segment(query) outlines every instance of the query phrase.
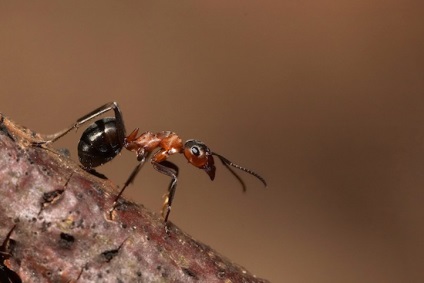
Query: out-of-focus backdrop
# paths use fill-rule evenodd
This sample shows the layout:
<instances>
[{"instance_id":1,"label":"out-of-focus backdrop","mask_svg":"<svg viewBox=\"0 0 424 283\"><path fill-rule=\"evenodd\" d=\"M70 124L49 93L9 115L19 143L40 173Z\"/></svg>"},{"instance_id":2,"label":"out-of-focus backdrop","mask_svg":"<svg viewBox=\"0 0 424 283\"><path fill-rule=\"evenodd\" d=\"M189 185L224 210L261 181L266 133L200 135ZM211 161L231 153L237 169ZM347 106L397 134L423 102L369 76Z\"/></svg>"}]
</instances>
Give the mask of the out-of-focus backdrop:
<instances>
[{"instance_id":1,"label":"out-of-focus backdrop","mask_svg":"<svg viewBox=\"0 0 424 283\"><path fill-rule=\"evenodd\" d=\"M180 180L170 219L181 228L257 275L275 282L423 282L424 226L424 29L423 4L419 1L319 1L58 1L28 2L2 1L0 5L0 111L20 123L42 133L52 133L68 125L80 116L109 101L118 101L122 108L128 132L137 127L144 131L173 130L184 139L195 138L205 142L215 151L235 162L257 171L267 179L269 185L266 189L253 177L241 173L248 187L245 194L236 179L217 162L217 177L212 183L204 172L188 165L182 155L171 158L180 166ZM169 180L147 164L125 195L130 199L159 212ZM137 162L133 153L123 152L118 158L98 169L119 185L123 183ZM70 148L73 157L77 160L75 149L82 131L71 133L55 146Z\"/></svg>"}]
</instances>

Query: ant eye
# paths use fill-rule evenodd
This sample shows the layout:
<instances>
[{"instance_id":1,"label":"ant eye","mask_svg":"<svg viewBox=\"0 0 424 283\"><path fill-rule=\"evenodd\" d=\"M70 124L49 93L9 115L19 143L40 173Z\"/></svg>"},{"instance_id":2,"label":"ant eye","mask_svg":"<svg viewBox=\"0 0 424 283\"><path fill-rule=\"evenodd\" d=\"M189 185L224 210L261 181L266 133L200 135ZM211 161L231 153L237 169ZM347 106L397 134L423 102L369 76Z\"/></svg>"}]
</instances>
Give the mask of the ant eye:
<instances>
[{"instance_id":1,"label":"ant eye","mask_svg":"<svg viewBox=\"0 0 424 283\"><path fill-rule=\"evenodd\" d=\"M199 156L201 152L200 153L200 148L197 146L192 146L191 149L192 154L196 156Z\"/></svg>"},{"instance_id":2,"label":"ant eye","mask_svg":"<svg viewBox=\"0 0 424 283\"><path fill-rule=\"evenodd\" d=\"M211 154L209 149L203 142L196 140L190 139L192 140L187 140L184 145L184 154L191 164L196 164L198 165L194 165L198 167L202 166L207 162L208 158Z\"/></svg>"}]
</instances>

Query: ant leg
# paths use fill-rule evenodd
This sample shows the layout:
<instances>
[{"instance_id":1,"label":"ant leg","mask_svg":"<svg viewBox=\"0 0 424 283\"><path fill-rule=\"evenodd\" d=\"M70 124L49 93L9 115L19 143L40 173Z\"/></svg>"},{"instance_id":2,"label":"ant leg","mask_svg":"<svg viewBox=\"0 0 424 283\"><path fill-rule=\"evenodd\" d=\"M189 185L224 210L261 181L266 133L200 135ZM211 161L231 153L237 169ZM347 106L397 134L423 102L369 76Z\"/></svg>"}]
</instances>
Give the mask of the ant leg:
<instances>
[{"instance_id":1,"label":"ant leg","mask_svg":"<svg viewBox=\"0 0 424 283\"><path fill-rule=\"evenodd\" d=\"M176 187L177 183L179 170L178 166L171 162L167 161L158 162L152 161L152 164L155 169L159 172L168 176L172 178L168 189L168 193L165 196L165 200L162 209L162 215L164 219L165 222L167 222L171 209L172 204L175 194Z\"/></svg>"},{"instance_id":2,"label":"ant leg","mask_svg":"<svg viewBox=\"0 0 424 283\"><path fill-rule=\"evenodd\" d=\"M116 102L109 102L85 115L77 120L76 122L67 128L63 129L63 130L53 134L44 136L44 141L34 143L37 145L45 144L54 142L68 133L73 129L76 129L83 124L108 111L113 109L115 113L115 117L118 131L119 131L118 136L125 137L125 128L122 116L122 114L118 105Z\"/></svg>"},{"instance_id":3,"label":"ant leg","mask_svg":"<svg viewBox=\"0 0 424 283\"><path fill-rule=\"evenodd\" d=\"M145 153L147 154L140 155L138 158L139 162L137 166L135 167L130 175L126 181L124 185L120 191L117 196L116 196L111 209L109 211L109 215L111 215L111 214L116 207L119 199L127 187L132 183L142 167L145 163L146 157L147 159L150 154L151 153Z\"/></svg>"},{"instance_id":4,"label":"ant leg","mask_svg":"<svg viewBox=\"0 0 424 283\"><path fill-rule=\"evenodd\" d=\"M128 186L129 185L133 182L136 176L139 172L141 168L144 164L145 163L145 159L142 159L134 169L131 174L128 178L121 190L116 197L114 201L115 204L121 196L124 191Z\"/></svg>"}]
</instances>

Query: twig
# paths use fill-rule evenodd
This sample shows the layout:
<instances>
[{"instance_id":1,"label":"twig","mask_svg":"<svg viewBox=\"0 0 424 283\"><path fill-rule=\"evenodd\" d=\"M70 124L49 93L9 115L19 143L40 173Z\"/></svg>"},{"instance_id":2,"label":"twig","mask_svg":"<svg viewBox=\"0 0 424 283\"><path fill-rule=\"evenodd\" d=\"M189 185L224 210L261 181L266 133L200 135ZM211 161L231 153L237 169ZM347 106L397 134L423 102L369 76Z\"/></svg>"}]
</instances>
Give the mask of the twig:
<instances>
[{"instance_id":1,"label":"twig","mask_svg":"<svg viewBox=\"0 0 424 283\"><path fill-rule=\"evenodd\" d=\"M166 225L160 217L139 205L123 200L111 219L107 215L117 191L116 186L108 180L103 180L84 171L73 161L48 146L44 147L32 146L33 142L39 141L39 135L14 123L0 114L0 244L13 228L6 251L1 251L5 259L5 266L17 274L23 282L268 282L254 276L239 266L232 263L207 246L194 240L170 222Z\"/></svg>"}]
</instances>

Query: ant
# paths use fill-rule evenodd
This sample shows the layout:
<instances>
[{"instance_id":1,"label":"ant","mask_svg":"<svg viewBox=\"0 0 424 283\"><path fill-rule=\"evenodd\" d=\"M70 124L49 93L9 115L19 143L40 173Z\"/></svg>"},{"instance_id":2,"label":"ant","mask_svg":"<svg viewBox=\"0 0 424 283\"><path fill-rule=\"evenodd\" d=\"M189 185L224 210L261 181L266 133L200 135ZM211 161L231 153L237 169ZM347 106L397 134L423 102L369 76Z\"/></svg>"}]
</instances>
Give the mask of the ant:
<instances>
[{"instance_id":1,"label":"ant","mask_svg":"<svg viewBox=\"0 0 424 283\"><path fill-rule=\"evenodd\" d=\"M179 168L173 163L167 160L168 157L176 153L181 153L185 156L189 163L200 169L204 170L209 176L211 180L214 180L216 167L215 169L213 156L218 157L222 162L240 182L245 192L245 185L242 179L229 167L233 167L248 173L256 177L267 187L265 179L253 171L236 164L230 161L221 155L211 151L203 142L194 139L190 139L183 143L180 137L175 133L171 131L163 131L156 133L148 131L138 135L138 127L127 136L121 110L116 102L110 102L96 109L84 116L78 119L75 123L61 131L45 137L44 141L35 143L38 145L46 144L54 142L68 133L73 129L77 129L83 124L110 110L114 111L116 117L107 117L96 121L85 129L78 144L78 154L80 162L85 169L88 170L108 162L118 155L123 148L135 152L138 163L116 197L111 212L115 209L118 200L128 185L132 183L147 158L157 149L150 161L155 170L172 178L165 199L162 209L162 216L167 223L175 193L178 177Z\"/></svg>"}]
</instances>

